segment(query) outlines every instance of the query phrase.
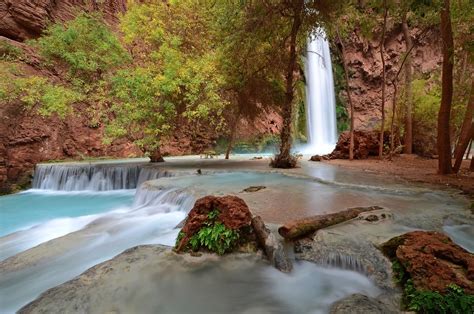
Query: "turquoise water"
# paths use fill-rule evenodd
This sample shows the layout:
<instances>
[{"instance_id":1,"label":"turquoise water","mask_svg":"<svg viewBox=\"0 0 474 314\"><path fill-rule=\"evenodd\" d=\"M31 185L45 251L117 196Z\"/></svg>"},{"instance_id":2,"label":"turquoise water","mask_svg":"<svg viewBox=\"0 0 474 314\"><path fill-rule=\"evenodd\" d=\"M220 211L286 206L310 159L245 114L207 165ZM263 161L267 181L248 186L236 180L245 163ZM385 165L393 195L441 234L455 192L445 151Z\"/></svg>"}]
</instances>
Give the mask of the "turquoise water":
<instances>
[{"instance_id":1,"label":"turquoise water","mask_svg":"<svg viewBox=\"0 0 474 314\"><path fill-rule=\"evenodd\" d=\"M105 192L64 192L48 191L31 190L24 192L0 197L0 237L13 232L33 226L56 218L75 217L93 215L113 210L131 206L133 201L135 190L125 190Z\"/></svg>"}]
</instances>

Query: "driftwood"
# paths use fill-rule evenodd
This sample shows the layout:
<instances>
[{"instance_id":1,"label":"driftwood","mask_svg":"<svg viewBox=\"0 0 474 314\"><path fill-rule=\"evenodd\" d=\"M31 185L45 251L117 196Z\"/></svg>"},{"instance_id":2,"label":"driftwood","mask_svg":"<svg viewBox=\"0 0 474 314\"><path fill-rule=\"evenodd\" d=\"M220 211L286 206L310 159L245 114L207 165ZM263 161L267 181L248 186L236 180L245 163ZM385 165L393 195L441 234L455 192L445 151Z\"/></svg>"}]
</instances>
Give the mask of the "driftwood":
<instances>
[{"instance_id":1,"label":"driftwood","mask_svg":"<svg viewBox=\"0 0 474 314\"><path fill-rule=\"evenodd\" d=\"M265 254L272 265L279 270L283 272L291 272L292 268L293 268L291 260L288 257L285 251L281 242L277 240L275 236L265 225L261 217L260 216L256 216L252 218L252 226L255 232L259 246L264 250Z\"/></svg>"},{"instance_id":2,"label":"driftwood","mask_svg":"<svg viewBox=\"0 0 474 314\"><path fill-rule=\"evenodd\" d=\"M360 213L375 210L382 209L382 207L376 206L372 206L368 207L362 207L350 208L340 212L322 215L319 215L289 222L278 229L279 234L286 239L291 239L289 240L297 239L315 232L320 229L328 227L357 217Z\"/></svg>"}]
</instances>

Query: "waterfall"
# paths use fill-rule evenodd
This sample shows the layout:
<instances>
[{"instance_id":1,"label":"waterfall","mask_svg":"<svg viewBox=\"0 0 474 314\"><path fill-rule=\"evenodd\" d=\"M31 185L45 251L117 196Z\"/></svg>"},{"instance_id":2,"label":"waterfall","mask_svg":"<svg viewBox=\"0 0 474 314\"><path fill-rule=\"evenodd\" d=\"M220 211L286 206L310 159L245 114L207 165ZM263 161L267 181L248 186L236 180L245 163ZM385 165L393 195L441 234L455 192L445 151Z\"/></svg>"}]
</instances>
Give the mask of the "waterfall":
<instances>
[{"instance_id":1,"label":"waterfall","mask_svg":"<svg viewBox=\"0 0 474 314\"><path fill-rule=\"evenodd\" d=\"M32 185L34 189L69 191L82 191L86 190L97 191L104 191L126 189L135 189L143 182L163 177L168 177L172 175L167 171L135 164L130 165L124 164L72 164L67 165L51 164L39 165L37 164Z\"/></svg>"},{"instance_id":2,"label":"waterfall","mask_svg":"<svg viewBox=\"0 0 474 314\"><path fill-rule=\"evenodd\" d=\"M336 115L334 85L330 52L328 42L323 31L319 30L317 35L308 37L307 54L305 61L306 95L307 135L308 137L308 144L303 147L302 152L310 154L326 154L332 152L337 141Z\"/></svg>"}]
</instances>

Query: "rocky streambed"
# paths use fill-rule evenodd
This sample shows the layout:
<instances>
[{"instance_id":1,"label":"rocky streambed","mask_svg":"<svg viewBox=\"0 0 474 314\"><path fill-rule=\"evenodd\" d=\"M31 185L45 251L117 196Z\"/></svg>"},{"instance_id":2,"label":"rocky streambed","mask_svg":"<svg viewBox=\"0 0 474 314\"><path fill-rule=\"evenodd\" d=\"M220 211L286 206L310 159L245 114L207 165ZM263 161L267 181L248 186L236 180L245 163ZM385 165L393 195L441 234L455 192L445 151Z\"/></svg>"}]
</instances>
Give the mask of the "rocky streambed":
<instances>
[{"instance_id":1,"label":"rocky streambed","mask_svg":"<svg viewBox=\"0 0 474 314\"><path fill-rule=\"evenodd\" d=\"M161 178L144 183L137 191L134 202L141 205L126 211L103 216L77 231L41 244L0 262L0 293L14 300L17 293L24 296L14 304L23 305L42 292L41 296L21 310L28 313L81 312L99 313L110 312L173 313L179 312L279 313L387 313L400 311L402 291L393 280L392 262L380 249L381 245L398 235L417 230L433 230L450 234L455 241L468 249L473 246L469 231L474 222L467 199L453 191L437 191L425 186L414 186L357 172L341 172L327 166L303 163L301 168L282 172L267 172L266 161L235 161L226 167L224 161L195 161L188 163L181 161L162 166L168 171L182 170L181 176ZM239 197L247 204L253 216L261 216L271 232L264 232L293 262L293 270L286 274L270 266L276 263L265 258L267 251L234 252L222 257L204 252L177 254L170 248L155 243L172 245L179 232L171 223L182 220L196 199L206 195ZM333 214L355 206L372 208L337 224L324 226L289 242L280 237L277 230L283 224L317 215ZM45 278L53 279L58 270L63 277L54 284L35 286ZM113 258L125 248L148 243L154 244L129 249ZM71 281L67 281L92 266L89 270ZM158 226L164 226L159 233L155 232Z\"/></svg>"}]
</instances>

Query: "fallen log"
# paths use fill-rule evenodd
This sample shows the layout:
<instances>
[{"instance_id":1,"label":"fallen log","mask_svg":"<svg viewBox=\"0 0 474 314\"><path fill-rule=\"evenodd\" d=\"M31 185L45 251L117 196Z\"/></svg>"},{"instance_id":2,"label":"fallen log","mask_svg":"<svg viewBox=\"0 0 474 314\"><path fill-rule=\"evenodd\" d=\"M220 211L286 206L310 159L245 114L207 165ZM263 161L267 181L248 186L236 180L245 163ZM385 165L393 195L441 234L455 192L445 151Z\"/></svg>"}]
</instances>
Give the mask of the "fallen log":
<instances>
[{"instance_id":1,"label":"fallen log","mask_svg":"<svg viewBox=\"0 0 474 314\"><path fill-rule=\"evenodd\" d=\"M362 207L350 208L340 212L322 215L319 215L289 222L282 226L278 230L279 234L286 239L293 240L308 235L317 231L317 230L332 226L357 217L360 213L369 211L382 209L382 207L376 206L372 206L368 207Z\"/></svg>"},{"instance_id":2,"label":"fallen log","mask_svg":"<svg viewBox=\"0 0 474 314\"><path fill-rule=\"evenodd\" d=\"M265 225L261 217L260 216L256 216L252 218L252 226L254 230L257 237L257 241L260 247L264 250L265 254L272 265L279 270L283 272L291 272L293 266L291 261L288 257L281 242L277 240L275 236Z\"/></svg>"}]
</instances>

